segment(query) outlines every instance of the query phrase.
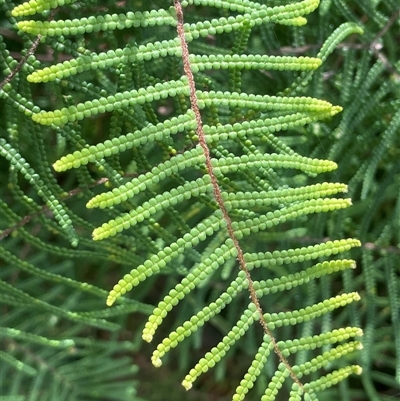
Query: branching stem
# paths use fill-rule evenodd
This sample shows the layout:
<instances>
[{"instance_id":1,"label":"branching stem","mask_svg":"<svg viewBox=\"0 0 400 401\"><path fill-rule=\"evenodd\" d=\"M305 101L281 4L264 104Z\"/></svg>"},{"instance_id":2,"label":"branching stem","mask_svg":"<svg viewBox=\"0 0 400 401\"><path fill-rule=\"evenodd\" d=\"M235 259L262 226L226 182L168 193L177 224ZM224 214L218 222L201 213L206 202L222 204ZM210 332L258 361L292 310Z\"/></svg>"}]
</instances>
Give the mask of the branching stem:
<instances>
[{"instance_id":1,"label":"branching stem","mask_svg":"<svg viewBox=\"0 0 400 401\"><path fill-rule=\"evenodd\" d=\"M30 48L24 57L23 56L17 65L14 69L0 84L0 89L1 89L15 77L17 73L21 70L23 66L26 62L29 57L34 54L38 45L39 45L41 39L41 35L40 36L39 34L33 42Z\"/></svg>"},{"instance_id":2,"label":"branching stem","mask_svg":"<svg viewBox=\"0 0 400 401\"><path fill-rule=\"evenodd\" d=\"M43 36L39 34L35 39L27 52L25 56L22 57L17 65L14 69L0 84L0 90L7 84L12 81L12 80L16 75L22 68L27 61L30 56L34 54L37 48L40 43L42 37ZM55 14L57 9L53 9L49 16L48 21L52 20Z\"/></svg>"},{"instance_id":3,"label":"branching stem","mask_svg":"<svg viewBox=\"0 0 400 401\"><path fill-rule=\"evenodd\" d=\"M181 5L180 0L174 0L174 5L177 17L177 31L181 43L183 64L184 72L188 80L190 91L190 98L191 108L195 114L197 125L197 132L199 143L203 150L205 157L205 162L207 171L210 176L215 198L218 205L223 214L224 219L226 223L229 236L233 242L236 250L240 268L245 274L248 281L248 287L251 299L257 310L259 315L259 321L263 329L264 333L270 337L273 344L273 348L279 359L287 368L294 382L305 391L304 387L294 372L291 366L279 348L277 342L267 324L258 298L255 291L253 282L245 261L243 251L236 236L232 225L232 221L223 200L217 178L214 172L211 160L210 151L205 138L200 110L196 93L194 77L190 66L188 45L185 39L183 10Z\"/></svg>"}]
</instances>

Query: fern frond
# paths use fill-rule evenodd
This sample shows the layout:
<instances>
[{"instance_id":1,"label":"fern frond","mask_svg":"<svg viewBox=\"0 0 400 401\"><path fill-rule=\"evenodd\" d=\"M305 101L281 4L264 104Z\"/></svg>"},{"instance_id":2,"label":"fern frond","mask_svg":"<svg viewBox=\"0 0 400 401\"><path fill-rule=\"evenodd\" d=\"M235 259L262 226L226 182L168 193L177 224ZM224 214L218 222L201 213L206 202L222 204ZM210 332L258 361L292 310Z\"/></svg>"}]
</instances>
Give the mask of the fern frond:
<instances>
[{"instance_id":1,"label":"fern frond","mask_svg":"<svg viewBox=\"0 0 400 401\"><path fill-rule=\"evenodd\" d=\"M382 157L385 150L389 147L391 143L395 138L396 133L400 132L400 110L393 117L393 118L388 126L386 131L382 134L382 138L381 142L378 147L375 148L373 156L373 159L369 165L367 170L365 174L361 196L362 199L365 199L368 193L372 180L374 174L375 174L377 166Z\"/></svg>"},{"instance_id":2,"label":"fern frond","mask_svg":"<svg viewBox=\"0 0 400 401\"><path fill-rule=\"evenodd\" d=\"M311 280L346 269L355 268L354 260L339 260L329 262L319 263L301 272L265 281L254 281L254 286L257 296L261 297L269 294L291 289L300 285L306 284ZM159 304L154 310L147 322L143 331L143 338L148 342L152 341L155 332L170 310L202 280L201 272L205 271L213 262L212 258L205 260L203 264L199 265L197 269L192 272L194 278L189 286L186 281L179 284L172 290L168 294ZM182 326L185 330L178 329L170 334L169 339L171 342L178 333L186 337L195 331L223 309L248 285L243 274L239 273L237 277L227 288L225 292L218 297L212 304L205 307ZM286 257L282 259L282 254L277 251L274 253L276 257L270 259L269 267L277 264L302 262L304 258L308 258L308 252L296 249L296 250L283 251L284 254L291 253L296 253L301 255L297 257L295 255L291 258ZM245 254L246 261L249 269L260 266L260 262L255 262L251 255ZM359 242L353 240L354 246L359 246ZM315 258L319 257L319 253L315 253ZM260 254L256 256L260 260ZM230 253L226 256L233 256Z\"/></svg>"},{"instance_id":3,"label":"fern frond","mask_svg":"<svg viewBox=\"0 0 400 401\"><path fill-rule=\"evenodd\" d=\"M53 213L60 226L64 230L73 246L78 245L78 237L72 225L72 222L64 206L56 197L45 184L38 174L34 171L22 156L9 144L8 144L4 138L0 138L0 154L8 160L9 160L12 167L22 174L27 181L34 187L38 194L42 197L46 204Z\"/></svg>"},{"instance_id":4,"label":"fern frond","mask_svg":"<svg viewBox=\"0 0 400 401\"><path fill-rule=\"evenodd\" d=\"M252 323L256 321L258 317L253 304L250 304L234 327L217 346L211 349L190 371L182 383L185 388L189 389L198 376L212 368L227 352L231 346L242 337L249 328ZM345 306L347 304L359 300L359 296L356 292L352 294L347 294L326 300L322 303L307 307L307 308L279 314L266 314L264 317L268 325L273 329L280 326L292 324L313 319L336 308ZM168 338L158 345L152 356L153 365L160 366L162 357L171 346ZM175 342L179 342L179 336L183 336L184 327L181 327L182 330L177 329L178 338ZM320 357L317 363L328 363L329 358ZM346 348L354 350L351 343L345 345ZM286 372L286 378L290 375L285 366L283 366ZM275 385L273 379L271 382L276 390L280 390ZM309 367L308 363L313 363L309 361L305 366ZM361 346L357 342L356 346ZM170 342L174 345L174 341Z\"/></svg>"},{"instance_id":5,"label":"fern frond","mask_svg":"<svg viewBox=\"0 0 400 401\"><path fill-rule=\"evenodd\" d=\"M103 319L91 318L86 317L78 313L65 310L63 308L57 307L44 301L36 299L20 289L18 289L2 280L0 280L0 287L7 297L2 298L4 302L13 305L14 301L18 304L24 304L26 308L39 308L43 310L76 322L85 322L96 327L108 330L115 330L119 327L116 323L109 322Z\"/></svg>"},{"instance_id":6,"label":"fern frond","mask_svg":"<svg viewBox=\"0 0 400 401\"><path fill-rule=\"evenodd\" d=\"M34 19L11 23L28 44L29 35L41 35L41 42L52 49L50 65L39 52L26 59L15 79L7 81L0 92L12 114L12 123L7 123L2 153L10 162L11 195L22 208L15 213L0 205L17 236L11 246L22 239L52 255L69 258L70 251L56 241L76 229L81 243L74 257L115 262L125 268L107 297L98 280L114 278L102 269L93 286L57 271L45 271L21 259L5 245L3 259L38 282L44 279L58 288L73 288L76 293L106 298L108 307L120 299L122 303L108 310L62 306L45 298L36 299L27 288L13 287L3 275L4 303L16 308L33 308L79 324L114 330L119 326L110 319L136 310L149 315L149 306L122 296L137 286L136 298L154 284L148 279L160 273L170 275L167 293L154 309L143 330L143 338L150 342L170 312L185 300L187 307L154 352L152 362L159 367L165 354L190 337L201 336L200 328L217 320L226 337L200 360L184 379L184 386L189 389L196 378L217 364L235 346L252 337L248 352L255 357L232 399L242 401L261 376L268 375L261 400L275 400L284 385L290 393L290 400L317 399L316 394L361 369L357 366L342 367L340 360L360 348L361 329L345 326L360 297L352 285L352 270L356 267L348 252L361 245L346 209L353 203L343 196L348 186L317 177L335 170L336 181L352 180L342 171L357 162L360 166L349 190L353 196L363 184L364 195L375 188L374 177L385 150L393 143L398 119L391 106L384 109L384 120L393 122L389 129L382 120L364 131L362 138L370 139L376 129L386 132L371 164L350 144L358 124L394 90L390 80L370 95L388 64L380 60L370 69L371 55L358 62L357 49L343 50L337 62L345 58L345 68L335 76L328 56L350 35L369 29L356 18L355 10L361 9L380 30L389 20L376 5L323 0L319 16L311 15L321 1L176 0L177 8L164 9L165 3L156 10L147 2L130 11L131 5L108 3L88 16L77 15L84 10L80 4L63 8L58 19L40 22L38 14L73 1L34 0L13 8L14 17L35 15ZM375 265L372 256L363 250L367 288L366 321L371 322L375 317L377 278L372 275ZM46 346L51 340L39 332L29 338L27 328L5 329L6 338ZM36 239L18 222L27 210L47 229ZM60 222L63 233L42 211L35 199L37 193ZM324 43L315 57L294 56L310 43ZM10 74L16 62L1 48L3 70ZM110 363L87 372L87 377L94 377L112 369L118 364ZM282 32L287 55L271 55ZM331 128L342 108L334 103L350 103L332 136ZM394 225L379 231L382 243L393 239ZM35 134L26 145L18 137L26 126ZM372 218L366 216L358 232L365 238ZM317 36L311 37L302 27L308 17ZM385 199L382 194L367 206L371 212ZM367 347L373 345L374 327L367 328ZM19 185L17 170L27 179L29 190ZM24 159L31 145L40 160ZM338 96L341 80L352 87ZM390 303L396 302L398 289L390 288ZM350 16L353 22L341 23L340 12ZM261 344L256 341L259 322L263 330ZM346 292L336 292L342 276ZM53 177L50 166L66 175ZM332 25L340 27L324 41ZM364 358L362 367L371 365L371 357ZM271 350L278 354L278 364L271 356ZM76 365L80 368L86 364L81 357ZM33 90L43 98L34 101ZM84 237L91 231L95 242ZM336 161L324 160L327 153ZM385 275L394 278L390 268ZM323 374L323 368L334 370Z\"/></svg>"},{"instance_id":7,"label":"fern frond","mask_svg":"<svg viewBox=\"0 0 400 401\"><path fill-rule=\"evenodd\" d=\"M38 372L33 367L26 364L22 362L8 353L2 350L0 350L0 359L2 360L4 364L8 364L10 365L16 370L23 373L24 374L30 376L36 376Z\"/></svg>"}]
</instances>

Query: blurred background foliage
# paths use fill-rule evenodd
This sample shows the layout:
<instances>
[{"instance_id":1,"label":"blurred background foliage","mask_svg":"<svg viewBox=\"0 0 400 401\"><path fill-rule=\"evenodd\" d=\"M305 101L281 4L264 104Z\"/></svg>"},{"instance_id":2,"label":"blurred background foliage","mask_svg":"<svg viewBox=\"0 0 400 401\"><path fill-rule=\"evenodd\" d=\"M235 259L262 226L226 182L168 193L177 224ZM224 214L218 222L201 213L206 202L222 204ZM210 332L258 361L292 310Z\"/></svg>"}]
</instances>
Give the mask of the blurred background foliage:
<instances>
[{"instance_id":1,"label":"blurred background foliage","mask_svg":"<svg viewBox=\"0 0 400 401\"><path fill-rule=\"evenodd\" d=\"M85 182L75 171L56 175L50 165L70 149L62 132L35 124L14 107L18 100L0 96L0 136L11 141L30 165L41 175L68 210L80 239L79 247L73 248L36 191L4 158L0 158L0 219L1 337L0 400L146 400L150 401L181 400L226 401L247 369L257 345L253 331L215 369L202 377L196 387L187 394L179 384L183 374L211 346L215 345L236 319L228 313L216 317L199 332L183 343L162 368L155 370L149 362L150 346L142 344L140 335L147 316L162 294L178 282L181 272L171 270L142 284L116 308L106 309L105 302L107 291L123 274L147 256L142 252L132 252L136 245L133 238L122 236L99 243L91 242L91 232L102 218L100 212L84 208L86 201L103 187L108 171L93 170ZM303 224L307 231L296 231L297 240L306 242L349 237L359 238L364 246L350 254L358 263L358 269L321 280L321 287L310 293L310 301L320 292L327 296L343 288L346 292L358 291L363 299L334 316L335 322L345 321L364 329L363 348L359 361L364 373L328 390L320 400L393 400L400 397L400 10L397 0L322 0L319 9L310 16L308 24L302 27L265 26L252 39L251 48L263 53L282 55L316 55L324 40L343 22L354 21L364 27L365 35L346 38L313 76L305 94L343 106L344 111L330 120L308 126L301 137L288 135L287 142L302 155L335 160L340 167L333 173L334 181L348 183L354 207L332 214L322 214ZM63 104L84 99L87 93L112 90L119 72L86 73L75 81L75 89L55 84L29 84L26 80L28 68L22 68L10 82L22 96L43 109L51 109L63 99ZM48 38L37 47L34 58L27 59L27 66L50 65L78 52L81 46L95 52L112 49L130 41L144 42L153 38L125 30L83 35L70 41L70 52L65 52L56 39ZM9 11L15 6L11 1L1 0L1 82L15 69L32 45L33 38L17 30ZM57 19L88 15L165 7L164 1L133 1L76 2L55 11ZM272 93L291 85L296 79L296 73L269 71L256 73L243 82L255 92ZM189 317L220 289L217 280L189 297L168 319L165 327ZM81 133L90 144L108 139L109 115L100 115L81 124ZM174 37L174 32L154 30L150 34ZM275 238L270 240L283 246L290 238ZM125 173L129 174L129 160L122 160ZM280 5L281 0L265 0L267 5ZM266 385L262 380L257 382L258 391ZM257 400L257 389L248 400Z\"/></svg>"}]
</instances>

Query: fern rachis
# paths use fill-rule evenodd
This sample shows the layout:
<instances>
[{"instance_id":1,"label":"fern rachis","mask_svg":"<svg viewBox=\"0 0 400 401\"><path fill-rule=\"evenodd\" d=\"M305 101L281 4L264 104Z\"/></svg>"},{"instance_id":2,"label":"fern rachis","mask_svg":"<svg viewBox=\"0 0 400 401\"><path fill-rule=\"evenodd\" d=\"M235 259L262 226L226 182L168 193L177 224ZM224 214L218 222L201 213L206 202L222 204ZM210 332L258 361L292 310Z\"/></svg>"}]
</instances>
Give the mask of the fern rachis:
<instances>
[{"instance_id":1,"label":"fern rachis","mask_svg":"<svg viewBox=\"0 0 400 401\"><path fill-rule=\"evenodd\" d=\"M215 300L174 330L159 344L152 358L154 365L160 365L162 356L248 291L252 302L245 307L235 326L189 373L184 382L186 389L203 372L214 366L258 319L265 333L252 365L233 397L235 401L243 399L263 369L272 350L278 354L280 362L262 399L275 400L281 384L290 376L294 383L288 383L292 399L298 399L305 394L314 400L317 393L353 373L360 373L359 366L348 366L304 383L302 377L361 347L359 341L341 342L361 335L361 331L353 327L330 330L317 335L286 339L275 338L273 331L276 327L304 324L359 299L358 293L351 292L331 297L285 312L275 313L262 306L263 297L291 290L327 275L355 267L354 261L346 259L328 261L324 259L360 245L359 240L349 239L267 252L261 235L268 230L291 228L291 224L313 214L345 209L351 204L349 199L329 197L347 190L345 185L337 183L303 185L307 180L336 168L336 163L300 155L285 143L285 130L295 131L310 123L334 116L342 109L325 101L297 94L341 38L361 30L354 24L345 24L328 39L318 58L274 57L245 54L252 32L269 23L298 26L306 22L304 17L318 6L318 1L306 0L275 7L253 2L196 2L196 6L215 8L218 18L184 23L180 1L175 1L175 13L162 9L149 13L132 12L89 18L86 26L80 21L20 21L17 27L29 33L42 35L47 40L62 35L81 35L92 32L134 28L145 30L149 26L167 27L169 38L162 42L147 37L143 43L96 54L72 45L68 50L75 58L39 70L28 63L26 74L29 82L62 83L95 98L72 104L67 98L63 107L50 111L27 105L33 121L63 133L74 149L53 164L57 172L75 168L83 182L93 162L99 172L109 174L114 189L88 198L87 207L109 210L109 220L93 231L93 240L122 239L127 232L143 260L118 282L108 296L107 304L111 305L132 288L163 269L181 267L187 274L155 308L144 330L143 338L148 341L173 307L227 265L237 258L240 271L231 270L227 276L232 280ZM246 93L243 82L247 68L257 70L261 67L302 71L291 87L275 95ZM85 120L106 113L112 114L115 136L103 142L91 146L81 134L81 125ZM85 92L74 77L87 71L97 71L100 81L109 68L119 76L115 82L103 80L109 90L91 87ZM207 55L208 35L231 39L232 55ZM58 205L45 193L62 230L68 234L72 242L77 240L71 219L65 220L64 205ZM331 348L305 362L297 364L289 362L290 355L308 349L320 348L327 344ZM36 176L27 169L19 155L14 157L9 144L4 139L3 154L29 180ZM135 177L130 181L121 171L119 156L128 151L132 158ZM54 6L44 1L38 10L35 2L14 8L14 15L28 15ZM154 111L172 104L173 115L166 118ZM15 96L11 83L2 88L11 101ZM183 57L183 75L172 66ZM194 54L189 50L197 44L206 54ZM171 66L165 75L160 65L165 60ZM190 10L195 2L185 1L182 8ZM300 266L300 270L284 271L291 264ZM171 33L178 27L178 39ZM227 70L223 81L219 73ZM273 274L273 278L265 277L265 273ZM227 19L223 13L233 13Z\"/></svg>"}]
</instances>

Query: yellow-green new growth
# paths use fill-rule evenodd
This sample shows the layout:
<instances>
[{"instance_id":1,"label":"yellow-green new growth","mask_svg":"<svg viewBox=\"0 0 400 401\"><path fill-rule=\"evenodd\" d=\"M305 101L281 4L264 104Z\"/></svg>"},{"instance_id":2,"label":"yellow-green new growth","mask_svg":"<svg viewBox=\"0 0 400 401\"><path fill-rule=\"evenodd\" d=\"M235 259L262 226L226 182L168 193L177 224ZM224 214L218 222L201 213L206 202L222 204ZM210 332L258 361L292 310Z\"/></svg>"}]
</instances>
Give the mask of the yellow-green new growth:
<instances>
[{"instance_id":1,"label":"yellow-green new growth","mask_svg":"<svg viewBox=\"0 0 400 401\"><path fill-rule=\"evenodd\" d=\"M272 349L280 358L262 399L271 401L277 398L282 385L289 379L291 401L303 396L316 400L316 392L359 370L355 367L340 369L309 383L301 383L303 377L360 347L357 341L335 344L361 334L358 329L350 328L287 340L276 339L272 332L276 327L303 325L322 317L324 329L332 311L359 299L358 293L323 294L322 300L310 297L305 306L292 311L290 306L279 312L267 301L275 294L295 288L301 293L309 283L355 268L355 262L349 259L335 259L336 255L361 245L357 239L325 240L273 250L276 243L262 239L274 234L275 228L288 232L313 214L338 211L352 205L350 200L339 196L348 191L345 184L314 182L307 186L307 179L337 169L335 162L301 154L298 147L292 149L287 135L309 132L307 125L335 116L342 108L324 100L301 95L305 85L340 41L349 34L362 31L356 24L344 24L327 40L316 58L255 54L252 34L271 23L297 27L306 23L305 17L317 8L319 0L295 1L273 7L250 0L194 0L174 3L189 13L190 6L219 11L214 16L183 20L182 10L125 11L120 13L50 21L20 21L17 28L33 35L43 35L46 43L57 43L73 58L38 70L37 60L27 68L27 81L71 89L80 88L83 97L66 96L52 111L31 105L27 112L36 123L50 126L64 135L71 152L54 163L54 169L61 172L74 168L81 183L92 185L92 172L100 173L111 189L104 193L93 192L86 200L88 208L110 208L108 221L93 230L93 240L123 241L124 247L138 251L128 273L123 276L108 294L107 305L111 305L147 278L162 271L178 270L185 275L155 308L143 331L143 338L149 342L169 312L197 288L205 286L223 270L222 277L229 278L228 285L188 320L171 332L157 347L151 359L156 366L161 365L163 356L244 294L253 301L242 310L238 321L219 344L206 354L188 374L183 383L188 389L199 375L213 367L248 330L253 324L262 323L264 334L254 360L233 396L234 401L243 400L268 361ZM78 38L112 30L116 40L125 29L136 29L138 42L97 53L64 39L67 34ZM290 87L279 92L261 91L245 80L250 71L299 71ZM82 122L101 114L109 122L109 139L89 146L82 133ZM29 1L13 10L15 16L34 14L67 2ZM329 350L291 367L287 359L292 353L331 345ZM111 309L86 316L95 319L113 314ZM296 241L309 242L312 232L304 231ZM226 44L220 52L209 43L210 39ZM161 26L166 40L159 41L156 34ZM131 164L124 170L123 158L130 158ZM84 80L93 73L93 82ZM240 270L235 272L239 260Z\"/></svg>"},{"instance_id":2,"label":"yellow-green new growth","mask_svg":"<svg viewBox=\"0 0 400 401\"><path fill-rule=\"evenodd\" d=\"M76 2L78 0L30 0L17 6L12 10L12 14L14 17L18 17L32 15L39 13L62 6Z\"/></svg>"}]
</instances>

